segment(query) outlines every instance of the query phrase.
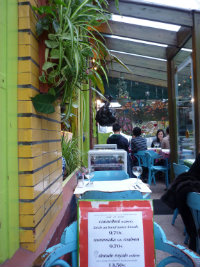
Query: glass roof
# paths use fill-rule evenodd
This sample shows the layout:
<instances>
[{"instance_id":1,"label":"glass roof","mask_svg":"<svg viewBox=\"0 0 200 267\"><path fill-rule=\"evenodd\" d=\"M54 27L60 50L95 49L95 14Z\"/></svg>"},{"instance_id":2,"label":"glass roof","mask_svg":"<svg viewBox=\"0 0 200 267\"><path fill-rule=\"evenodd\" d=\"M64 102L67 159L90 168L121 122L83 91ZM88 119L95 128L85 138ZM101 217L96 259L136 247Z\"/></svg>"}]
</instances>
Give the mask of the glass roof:
<instances>
[{"instance_id":1,"label":"glass roof","mask_svg":"<svg viewBox=\"0 0 200 267\"><path fill-rule=\"evenodd\" d=\"M200 0L140 0L140 2L147 3L155 4L163 6L166 6L174 8L178 8L190 10L200 10Z\"/></svg>"}]
</instances>

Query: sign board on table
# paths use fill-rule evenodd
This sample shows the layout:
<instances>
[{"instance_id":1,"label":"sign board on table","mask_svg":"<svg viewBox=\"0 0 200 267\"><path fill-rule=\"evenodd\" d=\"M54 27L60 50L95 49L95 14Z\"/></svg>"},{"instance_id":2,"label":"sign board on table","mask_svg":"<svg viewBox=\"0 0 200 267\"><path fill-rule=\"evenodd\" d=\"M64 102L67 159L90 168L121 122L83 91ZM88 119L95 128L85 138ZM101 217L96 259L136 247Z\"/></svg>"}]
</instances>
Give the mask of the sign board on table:
<instances>
[{"instance_id":1,"label":"sign board on table","mask_svg":"<svg viewBox=\"0 0 200 267\"><path fill-rule=\"evenodd\" d=\"M79 267L155 267L153 224L153 215L152 200L140 200L106 201L80 200L78 204L79 228Z\"/></svg>"}]
</instances>

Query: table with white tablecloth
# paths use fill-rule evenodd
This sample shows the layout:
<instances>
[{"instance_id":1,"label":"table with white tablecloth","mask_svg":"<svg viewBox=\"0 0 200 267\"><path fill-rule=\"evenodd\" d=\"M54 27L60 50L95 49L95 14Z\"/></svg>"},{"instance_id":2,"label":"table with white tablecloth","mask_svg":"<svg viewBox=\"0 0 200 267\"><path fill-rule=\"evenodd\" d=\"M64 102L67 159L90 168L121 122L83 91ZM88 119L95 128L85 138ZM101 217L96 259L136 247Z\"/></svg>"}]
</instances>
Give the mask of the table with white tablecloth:
<instances>
[{"instance_id":1,"label":"table with white tablecloth","mask_svg":"<svg viewBox=\"0 0 200 267\"><path fill-rule=\"evenodd\" d=\"M151 191L148 185L144 183L139 179L138 178L138 182L136 178L131 178L122 180L102 181L94 181L90 184L87 180L84 180L84 184L83 187L79 187L81 186L78 184L74 192L75 195L79 195L83 194L88 191L93 191L112 192L119 192L129 190L136 190L141 192L142 193L151 193Z\"/></svg>"}]
</instances>

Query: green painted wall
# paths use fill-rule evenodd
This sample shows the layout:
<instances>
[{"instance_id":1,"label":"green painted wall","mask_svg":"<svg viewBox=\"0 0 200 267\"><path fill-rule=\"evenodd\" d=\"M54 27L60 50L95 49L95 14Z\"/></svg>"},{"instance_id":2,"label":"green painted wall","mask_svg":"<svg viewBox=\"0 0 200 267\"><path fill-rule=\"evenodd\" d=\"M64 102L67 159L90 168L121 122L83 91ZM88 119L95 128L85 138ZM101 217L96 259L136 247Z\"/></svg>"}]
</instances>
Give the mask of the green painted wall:
<instances>
[{"instance_id":1,"label":"green painted wall","mask_svg":"<svg viewBox=\"0 0 200 267\"><path fill-rule=\"evenodd\" d=\"M82 153L83 157L82 157L84 165L87 166L88 164L88 152L90 145L90 128L89 107L89 89L88 91L84 91L82 95L83 115L82 119L83 135L83 148ZM89 86L85 86L84 88L85 90L89 88Z\"/></svg>"},{"instance_id":2,"label":"green painted wall","mask_svg":"<svg viewBox=\"0 0 200 267\"><path fill-rule=\"evenodd\" d=\"M98 144L106 144L107 142L107 140L111 133L98 133Z\"/></svg>"},{"instance_id":3,"label":"green painted wall","mask_svg":"<svg viewBox=\"0 0 200 267\"><path fill-rule=\"evenodd\" d=\"M19 216L18 181L18 162L17 139L17 66L18 44L18 4L16 0L0 0L0 34L1 38L0 47L0 121L0 197L1 208L0 217L0 263L11 257L19 246Z\"/></svg>"},{"instance_id":4,"label":"green painted wall","mask_svg":"<svg viewBox=\"0 0 200 267\"><path fill-rule=\"evenodd\" d=\"M87 167L88 163L88 152L90 145L89 120L89 89L88 91L86 90L90 87L86 85L83 85L82 88L85 91L80 91L79 94L79 103L78 122L78 130L79 144L79 148L81 152L81 158L83 165Z\"/></svg>"}]
</instances>

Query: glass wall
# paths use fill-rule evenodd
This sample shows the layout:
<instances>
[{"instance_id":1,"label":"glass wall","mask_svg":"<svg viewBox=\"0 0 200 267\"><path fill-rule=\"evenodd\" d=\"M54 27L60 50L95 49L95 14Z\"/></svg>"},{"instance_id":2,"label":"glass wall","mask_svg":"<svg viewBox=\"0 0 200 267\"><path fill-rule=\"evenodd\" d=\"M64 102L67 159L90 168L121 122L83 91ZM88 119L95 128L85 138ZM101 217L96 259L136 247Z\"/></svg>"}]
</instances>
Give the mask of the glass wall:
<instances>
[{"instance_id":1,"label":"glass wall","mask_svg":"<svg viewBox=\"0 0 200 267\"><path fill-rule=\"evenodd\" d=\"M179 163L183 163L185 159L195 158L195 138L194 111L193 76L192 63L191 52L189 49L185 51L184 50L180 51L176 58L175 63L176 68L175 77L175 98L176 108L177 130L177 137L178 155L178 159Z\"/></svg>"},{"instance_id":2,"label":"glass wall","mask_svg":"<svg viewBox=\"0 0 200 267\"><path fill-rule=\"evenodd\" d=\"M109 77L109 84L104 83L105 87L105 95L110 96L112 100L111 104L116 102L120 105L116 108L113 108L114 114L118 122L121 126L124 134L132 136L132 131L135 126L142 128L142 135L145 137L150 137L155 136L158 129L162 129L165 130L168 125L168 91L166 87L162 87L124 79L125 78L117 78Z\"/></svg>"}]
</instances>

